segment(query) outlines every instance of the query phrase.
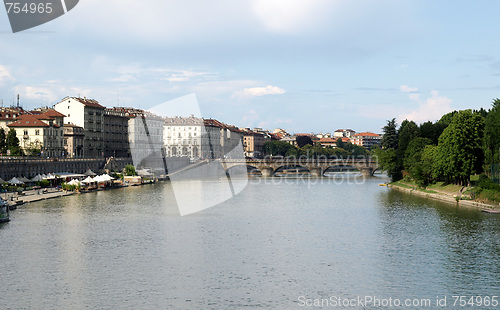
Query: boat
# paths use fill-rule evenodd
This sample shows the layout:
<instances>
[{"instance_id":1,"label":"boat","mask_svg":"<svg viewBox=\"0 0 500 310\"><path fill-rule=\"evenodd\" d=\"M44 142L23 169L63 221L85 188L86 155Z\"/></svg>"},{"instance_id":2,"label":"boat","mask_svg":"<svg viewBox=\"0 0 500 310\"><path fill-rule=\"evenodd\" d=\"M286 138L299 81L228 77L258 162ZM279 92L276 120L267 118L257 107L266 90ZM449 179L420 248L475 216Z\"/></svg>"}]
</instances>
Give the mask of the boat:
<instances>
[{"instance_id":1,"label":"boat","mask_svg":"<svg viewBox=\"0 0 500 310\"><path fill-rule=\"evenodd\" d=\"M7 202L1 198L0 199L0 223L4 223L9 221L10 220L9 213L9 206Z\"/></svg>"}]
</instances>

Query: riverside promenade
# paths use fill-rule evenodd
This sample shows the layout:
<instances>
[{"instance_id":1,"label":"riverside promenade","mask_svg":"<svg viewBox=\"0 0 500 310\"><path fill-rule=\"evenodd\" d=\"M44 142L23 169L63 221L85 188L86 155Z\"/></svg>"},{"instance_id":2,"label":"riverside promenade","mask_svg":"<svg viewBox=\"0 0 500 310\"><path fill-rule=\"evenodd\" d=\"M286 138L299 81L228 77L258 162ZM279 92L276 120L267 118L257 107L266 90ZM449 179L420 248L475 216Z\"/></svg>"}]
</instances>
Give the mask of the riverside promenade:
<instances>
[{"instance_id":1,"label":"riverside promenade","mask_svg":"<svg viewBox=\"0 0 500 310\"><path fill-rule=\"evenodd\" d=\"M45 188L43 189L35 189L23 191L23 194L20 195L16 192L12 193L2 193L0 196L8 202L9 206L18 206L23 204L30 203L43 200L55 198L76 194L76 192L68 191L61 190L56 188Z\"/></svg>"}]
</instances>

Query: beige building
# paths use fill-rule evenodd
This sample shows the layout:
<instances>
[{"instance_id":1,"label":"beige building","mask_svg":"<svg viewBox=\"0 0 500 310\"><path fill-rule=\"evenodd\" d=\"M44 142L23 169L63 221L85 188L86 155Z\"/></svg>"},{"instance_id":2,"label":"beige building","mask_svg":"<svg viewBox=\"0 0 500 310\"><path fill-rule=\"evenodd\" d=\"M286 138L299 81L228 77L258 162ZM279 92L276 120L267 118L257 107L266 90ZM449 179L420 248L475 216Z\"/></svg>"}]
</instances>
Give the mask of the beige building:
<instances>
[{"instance_id":1,"label":"beige building","mask_svg":"<svg viewBox=\"0 0 500 310\"><path fill-rule=\"evenodd\" d=\"M105 107L99 104L97 100L77 97L67 97L54 106L55 110L66 115L65 120L66 123L71 123L84 128L83 157L95 158L104 156L104 121Z\"/></svg>"},{"instance_id":2,"label":"beige building","mask_svg":"<svg viewBox=\"0 0 500 310\"><path fill-rule=\"evenodd\" d=\"M45 111L32 111L33 114L25 114L17 117L17 120L7 125L8 129L12 128L16 130L16 134L20 142L20 147L26 154L31 155L36 150L40 150L42 157L63 157L65 152L63 145L63 129L62 127L64 115L53 110L47 110Z\"/></svg>"},{"instance_id":3,"label":"beige building","mask_svg":"<svg viewBox=\"0 0 500 310\"><path fill-rule=\"evenodd\" d=\"M243 144L245 153L245 157L261 158L263 154L263 146L266 141L264 134L259 132L253 131L248 128L244 128L246 129L242 129L243 133Z\"/></svg>"},{"instance_id":4,"label":"beige building","mask_svg":"<svg viewBox=\"0 0 500 310\"><path fill-rule=\"evenodd\" d=\"M364 132L353 135L351 138L351 143L357 145L363 146L368 149L375 145L379 145L381 142L382 136L374 133L368 132Z\"/></svg>"},{"instance_id":5,"label":"beige building","mask_svg":"<svg viewBox=\"0 0 500 310\"><path fill-rule=\"evenodd\" d=\"M83 157L84 130L83 127L78 126L73 124L64 124L63 129L64 127L64 143L63 143L65 150L66 157L72 158L79 157Z\"/></svg>"}]
</instances>

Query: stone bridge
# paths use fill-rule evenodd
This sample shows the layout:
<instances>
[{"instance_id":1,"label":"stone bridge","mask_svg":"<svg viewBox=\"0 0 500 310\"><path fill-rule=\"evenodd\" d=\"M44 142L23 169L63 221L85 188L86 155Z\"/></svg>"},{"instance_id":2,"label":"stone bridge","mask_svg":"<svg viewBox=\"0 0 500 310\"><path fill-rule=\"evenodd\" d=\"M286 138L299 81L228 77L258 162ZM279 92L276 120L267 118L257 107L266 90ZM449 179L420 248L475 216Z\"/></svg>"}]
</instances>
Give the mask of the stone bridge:
<instances>
[{"instance_id":1,"label":"stone bridge","mask_svg":"<svg viewBox=\"0 0 500 310\"><path fill-rule=\"evenodd\" d=\"M337 168L350 167L358 169L365 177L373 176L373 173L379 168L378 161L372 158L362 159L293 159L284 158L280 159L225 159L222 163L226 170L236 166L246 165L248 167L254 167L261 171L263 177L271 177L279 168L287 168L302 167L308 169L312 176L318 177L322 176L327 169L332 168Z\"/></svg>"}]
</instances>

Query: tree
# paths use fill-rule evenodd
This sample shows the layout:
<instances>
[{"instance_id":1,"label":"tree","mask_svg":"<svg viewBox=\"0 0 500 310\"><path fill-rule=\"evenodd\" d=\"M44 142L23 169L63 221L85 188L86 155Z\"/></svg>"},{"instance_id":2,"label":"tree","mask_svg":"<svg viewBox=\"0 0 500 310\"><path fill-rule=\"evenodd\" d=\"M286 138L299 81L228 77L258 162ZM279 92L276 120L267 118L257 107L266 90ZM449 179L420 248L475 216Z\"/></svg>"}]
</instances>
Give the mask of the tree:
<instances>
[{"instance_id":1,"label":"tree","mask_svg":"<svg viewBox=\"0 0 500 310\"><path fill-rule=\"evenodd\" d=\"M423 150L421 154L421 167L422 171L423 185L425 186L431 183L435 180L437 176L436 167L436 160L437 145L426 145Z\"/></svg>"},{"instance_id":2,"label":"tree","mask_svg":"<svg viewBox=\"0 0 500 310\"><path fill-rule=\"evenodd\" d=\"M393 181L399 181L402 177L401 165L399 164L397 151L393 148L385 149L377 148L372 151L377 156L379 164L382 170L386 171L388 175Z\"/></svg>"},{"instance_id":3,"label":"tree","mask_svg":"<svg viewBox=\"0 0 500 310\"><path fill-rule=\"evenodd\" d=\"M382 148L387 149L391 148L396 149L398 145L398 136L396 128L397 126L395 118L392 119L387 121L387 125L383 127L383 132L384 134L381 143Z\"/></svg>"},{"instance_id":4,"label":"tree","mask_svg":"<svg viewBox=\"0 0 500 310\"><path fill-rule=\"evenodd\" d=\"M287 156L288 152L290 156L293 152L297 152L297 151L296 147L286 142L282 141L269 141L263 144L263 151L265 155L271 155L276 156L278 155L283 156Z\"/></svg>"},{"instance_id":5,"label":"tree","mask_svg":"<svg viewBox=\"0 0 500 310\"><path fill-rule=\"evenodd\" d=\"M470 175L481 171L484 160L484 156L482 147L483 143L484 124L484 120L482 116L469 110L464 110L456 113L448 127L443 132L439 139L438 148L436 152L437 173L447 181L462 185L466 185L470 184Z\"/></svg>"},{"instance_id":6,"label":"tree","mask_svg":"<svg viewBox=\"0 0 500 310\"><path fill-rule=\"evenodd\" d=\"M423 170L422 159L422 154L426 146L432 144L432 140L425 138L417 137L410 142L405 152L404 165L405 169L410 175L420 186L424 186L428 184L427 179L424 174Z\"/></svg>"},{"instance_id":7,"label":"tree","mask_svg":"<svg viewBox=\"0 0 500 310\"><path fill-rule=\"evenodd\" d=\"M297 144L299 148L301 148L308 144L312 146L314 144L311 138L312 137L306 136L297 136L296 139Z\"/></svg>"},{"instance_id":8,"label":"tree","mask_svg":"<svg viewBox=\"0 0 500 310\"><path fill-rule=\"evenodd\" d=\"M399 154L403 157L408 146L411 141L415 138L419 136L419 129L415 122L413 121L404 120L401 124L399 129L398 132L398 150Z\"/></svg>"},{"instance_id":9,"label":"tree","mask_svg":"<svg viewBox=\"0 0 500 310\"><path fill-rule=\"evenodd\" d=\"M500 99L497 98L493 100L491 109L487 115L485 120L484 139L484 143L483 148L485 156L485 162L490 165L498 161L499 157L500 139Z\"/></svg>"},{"instance_id":10,"label":"tree","mask_svg":"<svg viewBox=\"0 0 500 310\"><path fill-rule=\"evenodd\" d=\"M3 154L5 154L6 150L6 139L5 130L2 128L0 128L0 152Z\"/></svg>"},{"instance_id":11,"label":"tree","mask_svg":"<svg viewBox=\"0 0 500 310\"><path fill-rule=\"evenodd\" d=\"M345 149L345 143L341 140L343 139L339 137L336 141L336 147L339 148Z\"/></svg>"},{"instance_id":12,"label":"tree","mask_svg":"<svg viewBox=\"0 0 500 310\"><path fill-rule=\"evenodd\" d=\"M422 123L419 127L420 137L427 138L431 140L434 145L438 144L439 137L447 126L449 125L444 122L439 122L433 123L429 121Z\"/></svg>"},{"instance_id":13,"label":"tree","mask_svg":"<svg viewBox=\"0 0 500 310\"><path fill-rule=\"evenodd\" d=\"M125 168L125 175L129 176L133 176L137 175L135 168L133 165L126 165Z\"/></svg>"},{"instance_id":14,"label":"tree","mask_svg":"<svg viewBox=\"0 0 500 310\"><path fill-rule=\"evenodd\" d=\"M6 137L5 143L6 145L6 149L9 150L11 155L21 155L22 151L19 144L20 143L18 138L17 137L16 130L13 128L11 128L8 133Z\"/></svg>"}]
</instances>

